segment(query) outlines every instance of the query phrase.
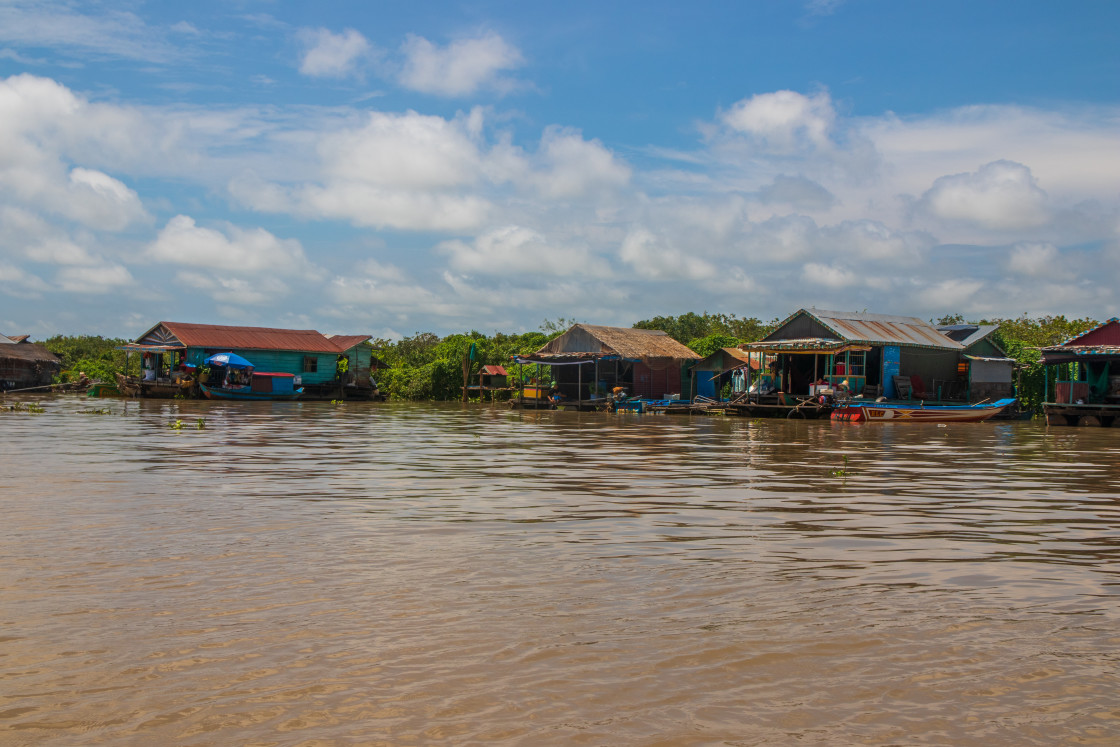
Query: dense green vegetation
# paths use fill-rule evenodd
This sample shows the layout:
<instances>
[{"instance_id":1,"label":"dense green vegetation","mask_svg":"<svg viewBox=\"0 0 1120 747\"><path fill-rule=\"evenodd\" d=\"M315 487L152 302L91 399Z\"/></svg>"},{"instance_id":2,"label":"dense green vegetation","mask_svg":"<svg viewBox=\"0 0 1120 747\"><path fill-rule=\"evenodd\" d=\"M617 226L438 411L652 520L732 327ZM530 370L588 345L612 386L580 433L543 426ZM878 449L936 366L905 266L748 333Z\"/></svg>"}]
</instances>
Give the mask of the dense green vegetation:
<instances>
[{"instance_id":1,"label":"dense green vegetation","mask_svg":"<svg viewBox=\"0 0 1120 747\"><path fill-rule=\"evenodd\" d=\"M385 370L378 371L376 375L380 389L389 394L392 399L427 400L455 400L461 397L463 378L463 361L474 345L471 384L477 383L477 373L481 365L509 365L512 355L528 355L562 333L562 329L514 335L499 333L489 336L473 331L467 334L456 334L441 338L431 333L420 333L394 343L383 340L375 341L375 356L390 366ZM508 367L512 380L517 373L516 367Z\"/></svg>"},{"instance_id":2,"label":"dense green vegetation","mask_svg":"<svg viewBox=\"0 0 1120 747\"><path fill-rule=\"evenodd\" d=\"M518 367L508 365L513 355L529 355L566 330L575 320L545 321L538 332L485 335L477 331L440 337L432 333L419 333L398 341L374 340L375 356L390 367L377 372L378 385L394 399L423 400L455 400L461 396L463 361L473 346L472 383L476 383L480 365L494 364L507 366L513 384ZM1022 363L1019 394L1025 408L1037 410L1044 397L1044 375L1038 348L1060 343L1099 324L1091 319L1067 319L1063 316L1022 317L1007 319L980 319L973 323L1000 325L995 339L1008 355ZM688 313L678 316L660 316L635 323L634 328L662 330L704 357L719 349L761 339L776 327L781 320L768 322L726 314ZM125 340L92 336L57 336L44 341L43 346L63 359L61 381L76 380L80 371L92 378L111 382L115 372L124 372L126 353L117 349ZM959 314L935 320L937 324L965 323ZM130 373L138 373L139 357L132 356Z\"/></svg>"},{"instance_id":3,"label":"dense green vegetation","mask_svg":"<svg viewBox=\"0 0 1120 747\"><path fill-rule=\"evenodd\" d=\"M722 347L733 347L741 343L752 342L762 339L776 328L781 320L777 319L770 322L763 322L756 318L741 318L731 314L697 314L691 312L675 317L660 316L638 322L632 326L639 329L661 330L702 356L706 357Z\"/></svg>"},{"instance_id":4,"label":"dense green vegetation","mask_svg":"<svg viewBox=\"0 0 1120 747\"><path fill-rule=\"evenodd\" d=\"M62 364L59 380L63 382L76 381L81 373L85 373L90 379L108 382L114 381L114 375L118 372L124 373L126 366L126 352L116 348L129 342L127 340L86 335L82 336L72 336L56 335L41 343L43 347L61 359ZM138 374L140 365L139 356L133 355L128 373Z\"/></svg>"},{"instance_id":5,"label":"dense green vegetation","mask_svg":"<svg viewBox=\"0 0 1120 747\"><path fill-rule=\"evenodd\" d=\"M1020 365L1018 376L1018 397L1024 410L1040 412L1045 395L1045 368L1042 364L1039 348L1061 344L1065 341L1097 326L1099 322L1088 318L1068 320L1063 316L1046 316L1035 319L1024 315L1013 319L997 319L981 322L987 324L998 324L999 328L993 337L1009 357L1016 359Z\"/></svg>"}]
</instances>

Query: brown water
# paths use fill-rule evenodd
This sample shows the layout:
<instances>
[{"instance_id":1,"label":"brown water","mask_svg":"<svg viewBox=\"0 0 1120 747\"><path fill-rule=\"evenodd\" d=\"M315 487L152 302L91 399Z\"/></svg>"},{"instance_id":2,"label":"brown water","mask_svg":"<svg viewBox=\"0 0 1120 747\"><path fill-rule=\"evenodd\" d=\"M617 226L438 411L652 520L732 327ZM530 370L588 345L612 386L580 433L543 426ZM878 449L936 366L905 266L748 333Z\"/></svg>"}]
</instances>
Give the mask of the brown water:
<instances>
[{"instance_id":1,"label":"brown water","mask_svg":"<svg viewBox=\"0 0 1120 747\"><path fill-rule=\"evenodd\" d=\"M878 425L518 411L460 406L299 403L124 402L44 399L45 414L0 412L0 733L1 744L483 744L670 745L731 744L1118 744L1120 737L1120 429L1048 429L1035 424Z\"/></svg>"}]
</instances>

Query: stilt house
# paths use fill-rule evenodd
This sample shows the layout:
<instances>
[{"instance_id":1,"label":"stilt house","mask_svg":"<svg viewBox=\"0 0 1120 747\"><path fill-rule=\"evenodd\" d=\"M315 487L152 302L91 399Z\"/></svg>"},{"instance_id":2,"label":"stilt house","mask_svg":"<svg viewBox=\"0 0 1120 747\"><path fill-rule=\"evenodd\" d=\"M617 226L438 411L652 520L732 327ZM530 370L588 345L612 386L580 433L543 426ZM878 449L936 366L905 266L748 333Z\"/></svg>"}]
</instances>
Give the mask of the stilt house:
<instances>
[{"instance_id":1,"label":"stilt house","mask_svg":"<svg viewBox=\"0 0 1120 747\"><path fill-rule=\"evenodd\" d=\"M50 385L61 370L61 360L41 346L28 342L25 334L12 339L0 334L0 390L22 389Z\"/></svg>"},{"instance_id":2,"label":"stilt house","mask_svg":"<svg viewBox=\"0 0 1120 747\"><path fill-rule=\"evenodd\" d=\"M169 322L161 322L123 348L143 355L145 380L141 382L142 392L157 397L160 392L182 390L175 382L183 373L181 366L201 367L212 354L232 351L252 362L257 371L294 374L305 389L303 399L363 398L372 391L369 374L371 347L362 345L370 338L362 335L328 337L314 330L298 330ZM338 365L345 358L346 366Z\"/></svg>"},{"instance_id":3,"label":"stilt house","mask_svg":"<svg viewBox=\"0 0 1120 747\"><path fill-rule=\"evenodd\" d=\"M1050 425L1093 425L1120 426L1120 319L1114 318L1059 345L1041 349L1042 360L1046 368L1046 394L1043 408Z\"/></svg>"},{"instance_id":4,"label":"stilt house","mask_svg":"<svg viewBox=\"0 0 1120 747\"><path fill-rule=\"evenodd\" d=\"M776 387L785 394L808 395L821 387L845 389L853 394L894 398L940 399L959 386L958 364L964 349L963 345L938 331L933 325L918 318L854 312L827 311L812 308L799 310L785 320L762 341L741 345L740 349L759 356L775 356L773 372Z\"/></svg>"},{"instance_id":5,"label":"stilt house","mask_svg":"<svg viewBox=\"0 0 1120 747\"><path fill-rule=\"evenodd\" d=\"M759 369L760 361L753 361L748 353L737 348L721 348L695 364L692 371L692 391L695 396L716 400L720 399L724 387L730 387L732 394L744 391L746 382L749 378L750 371Z\"/></svg>"},{"instance_id":6,"label":"stilt house","mask_svg":"<svg viewBox=\"0 0 1120 747\"><path fill-rule=\"evenodd\" d=\"M687 370L700 356L662 331L577 324L529 356L516 359L519 364L539 364L551 367L550 382L538 382L541 386L555 382L560 395L567 401L583 401L602 396L616 388L623 388L627 395L656 400L688 395Z\"/></svg>"},{"instance_id":7,"label":"stilt house","mask_svg":"<svg viewBox=\"0 0 1120 747\"><path fill-rule=\"evenodd\" d=\"M1017 363L1015 359L1009 358L993 337L999 325L957 324L937 326L939 331L962 345L964 349L958 368L958 384L965 387L964 398L971 402L1000 399L1015 396L1014 374ZM946 392L946 399L960 396L960 392Z\"/></svg>"}]
</instances>

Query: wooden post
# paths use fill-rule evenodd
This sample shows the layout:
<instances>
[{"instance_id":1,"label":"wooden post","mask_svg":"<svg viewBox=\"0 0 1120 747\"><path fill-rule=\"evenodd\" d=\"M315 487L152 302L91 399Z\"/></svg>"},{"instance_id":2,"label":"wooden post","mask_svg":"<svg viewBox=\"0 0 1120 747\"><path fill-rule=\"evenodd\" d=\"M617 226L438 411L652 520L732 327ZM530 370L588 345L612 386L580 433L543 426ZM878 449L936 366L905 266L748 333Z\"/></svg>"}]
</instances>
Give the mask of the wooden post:
<instances>
[{"instance_id":1,"label":"wooden post","mask_svg":"<svg viewBox=\"0 0 1120 747\"><path fill-rule=\"evenodd\" d=\"M469 356L464 353L462 360L463 383L462 390L462 397L461 401L465 403L468 402L468 390L470 366Z\"/></svg>"},{"instance_id":2,"label":"wooden post","mask_svg":"<svg viewBox=\"0 0 1120 747\"><path fill-rule=\"evenodd\" d=\"M577 408L582 411L582 368L583 364L582 362L577 365Z\"/></svg>"}]
</instances>

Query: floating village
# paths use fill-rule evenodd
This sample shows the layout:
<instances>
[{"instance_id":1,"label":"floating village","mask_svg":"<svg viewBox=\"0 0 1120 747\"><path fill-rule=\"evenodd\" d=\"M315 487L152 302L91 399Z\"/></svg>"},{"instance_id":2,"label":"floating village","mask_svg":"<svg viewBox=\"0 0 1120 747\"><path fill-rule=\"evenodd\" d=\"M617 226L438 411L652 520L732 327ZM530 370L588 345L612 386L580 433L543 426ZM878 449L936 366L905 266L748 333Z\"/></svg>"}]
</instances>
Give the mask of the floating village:
<instances>
[{"instance_id":1,"label":"floating village","mask_svg":"<svg viewBox=\"0 0 1120 747\"><path fill-rule=\"evenodd\" d=\"M1018 361L1006 355L993 338L997 326L973 324L934 325L915 317L808 309L798 309L763 339L701 356L663 331L576 324L530 355L516 356L503 365L479 365L469 353L463 360L462 400L478 399L513 408L814 419L848 422L952 422L1028 418L1017 400ZM383 401L386 397L377 386L378 371L384 368L367 335L323 335L318 331L160 322L120 349L140 360L140 376L118 374L115 381L83 381L66 385L54 384L62 362L26 336L0 337L0 390L10 393L67 389L94 397L189 398L276 400ZM1114 318L1063 343L1039 350L1046 374L1042 413L1048 425L1120 427L1120 320Z\"/></svg>"}]
</instances>

